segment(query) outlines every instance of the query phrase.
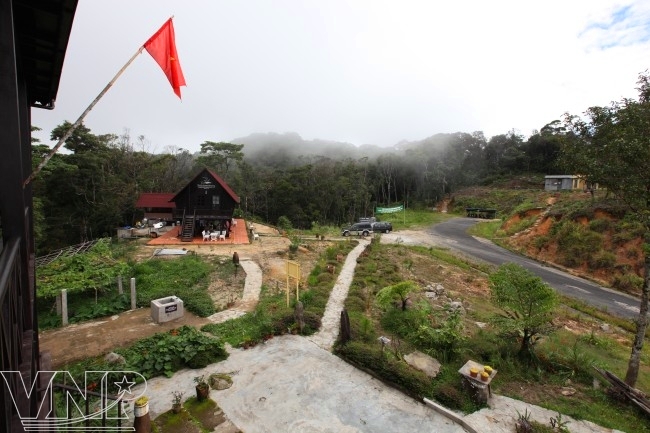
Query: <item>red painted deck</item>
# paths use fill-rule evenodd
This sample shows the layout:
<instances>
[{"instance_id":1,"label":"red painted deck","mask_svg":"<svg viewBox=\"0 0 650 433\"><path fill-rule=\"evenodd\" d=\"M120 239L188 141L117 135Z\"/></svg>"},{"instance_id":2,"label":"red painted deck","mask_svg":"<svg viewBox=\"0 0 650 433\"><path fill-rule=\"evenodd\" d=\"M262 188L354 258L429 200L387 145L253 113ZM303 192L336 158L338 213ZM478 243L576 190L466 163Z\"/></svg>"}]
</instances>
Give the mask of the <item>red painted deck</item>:
<instances>
[{"instance_id":1,"label":"red painted deck","mask_svg":"<svg viewBox=\"0 0 650 433\"><path fill-rule=\"evenodd\" d=\"M178 231L181 227L176 227L156 238L150 240L147 244L153 246L173 245L177 246L182 245L189 245L206 244L215 245L250 244L246 228L246 223L244 219L234 219L236 224L231 231L229 237L224 240L206 241L205 242L201 236L193 238L192 242L183 242L178 236Z\"/></svg>"}]
</instances>

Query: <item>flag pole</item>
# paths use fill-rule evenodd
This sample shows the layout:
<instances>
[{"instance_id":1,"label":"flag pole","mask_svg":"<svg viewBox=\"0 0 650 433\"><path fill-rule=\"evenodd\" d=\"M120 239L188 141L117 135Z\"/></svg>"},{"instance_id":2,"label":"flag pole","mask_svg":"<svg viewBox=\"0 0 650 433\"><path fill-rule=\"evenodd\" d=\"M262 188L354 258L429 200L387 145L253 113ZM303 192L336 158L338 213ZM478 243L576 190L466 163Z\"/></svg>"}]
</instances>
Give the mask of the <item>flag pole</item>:
<instances>
[{"instance_id":1,"label":"flag pole","mask_svg":"<svg viewBox=\"0 0 650 433\"><path fill-rule=\"evenodd\" d=\"M137 51L117 73L85 110L76 121L60 139L54 147L23 183L23 189L33 180L65 142L81 124L86 116L94 107L97 103L113 85L130 64L134 61L137 56L141 54L144 48L143 44Z\"/></svg>"}]
</instances>

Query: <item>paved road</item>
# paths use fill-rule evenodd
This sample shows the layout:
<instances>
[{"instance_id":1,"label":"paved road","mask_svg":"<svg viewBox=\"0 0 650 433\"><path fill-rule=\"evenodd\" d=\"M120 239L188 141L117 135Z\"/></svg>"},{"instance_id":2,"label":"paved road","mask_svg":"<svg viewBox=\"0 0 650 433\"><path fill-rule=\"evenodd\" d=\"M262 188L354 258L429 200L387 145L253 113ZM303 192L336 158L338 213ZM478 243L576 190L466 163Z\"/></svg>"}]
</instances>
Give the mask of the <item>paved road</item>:
<instances>
[{"instance_id":1,"label":"paved road","mask_svg":"<svg viewBox=\"0 0 650 433\"><path fill-rule=\"evenodd\" d=\"M436 225L427 230L436 238L438 242L467 255L495 265L511 262L519 264L537 275L562 294L578 299L623 318L633 319L638 317L640 300L628 295L617 292L589 281L541 264L530 259L502 248L489 241L473 237L466 232L468 228L478 222L473 218L455 218Z\"/></svg>"}]
</instances>

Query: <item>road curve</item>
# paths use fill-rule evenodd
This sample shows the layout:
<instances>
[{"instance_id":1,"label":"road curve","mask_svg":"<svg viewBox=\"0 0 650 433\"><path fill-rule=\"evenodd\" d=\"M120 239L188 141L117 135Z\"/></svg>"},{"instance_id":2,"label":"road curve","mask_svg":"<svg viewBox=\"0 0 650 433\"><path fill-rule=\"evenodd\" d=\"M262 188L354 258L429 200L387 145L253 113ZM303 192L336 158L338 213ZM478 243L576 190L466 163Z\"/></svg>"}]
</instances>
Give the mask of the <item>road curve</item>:
<instances>
[{"instance_id":1,"label":"road curve","mask_svg":"<svg viewBox=\"0 0 650 433\"><path fill-rule=\"evenodd\" d=\"M488 240L473 237L467 233L468 228L480 221L474 218L455 218L445 222L437 224L427 229L428 233L435 237L437 242L466 255L497 266L506 263L517 263L540 277L560 293L576 299L620 317L634 320L639 314L640 299L621 293L540 263L521 255L512 252L498 246Z\"/></svg>"}]
</instances>

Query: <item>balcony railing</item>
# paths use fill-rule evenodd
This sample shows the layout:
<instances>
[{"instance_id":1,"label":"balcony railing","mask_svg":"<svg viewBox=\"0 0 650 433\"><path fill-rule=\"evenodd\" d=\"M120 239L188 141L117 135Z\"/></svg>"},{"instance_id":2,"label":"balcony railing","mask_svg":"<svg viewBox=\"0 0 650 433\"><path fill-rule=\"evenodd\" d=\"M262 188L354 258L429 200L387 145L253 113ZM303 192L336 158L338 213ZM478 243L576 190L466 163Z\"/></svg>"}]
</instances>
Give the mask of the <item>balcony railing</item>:
<instances>
[{"instance_id":1,"label":"balcony railing","mask_svg":"<svg viewBox=\"0 0 650 433\"><path fill-rule=\"evenodd\" d=\"M22 281L27 281L21 276L27 269L22 269L20 251L20 239L11 239L5 245L0 255L0 371L19 371L24 383L31 384L38 366L37 354L34 345L35 331L24 315L25 303L29 302L28 288L23 287ZM41 396L38 392L33 392L28 395L24 392L23 384L18 382L16 375L6 375L7 383L3 379L0 383L4 391L0 394L0 409L4 415L0 420L0 431L17 431L15 427L18 420L16 405L22 414L31 414L36 413ZM15 403L11 396L15 396ZM8 385L9 389L5 390Z\"/></svg>"},{"instance_id":2,"label":"balcony railing","mask_svg":"<svg viewBox=\"0 0 650 433\"><path fill-rule=\"evenodd\" d=\"M217 219L226 219L230 218L233 214L235 208L222 208L218 209L202 208L196 207L193 211L185 211L185 209L174 209L173 214L173 218L178 220L182 219L184 213L189 214L195 213L197 219L208 219L212 218Z\"/></svg>"}]
</instances>

